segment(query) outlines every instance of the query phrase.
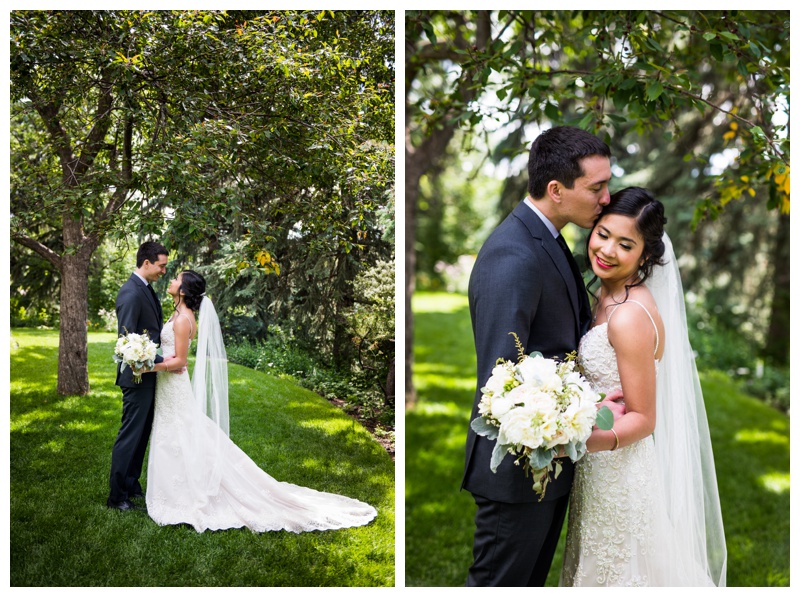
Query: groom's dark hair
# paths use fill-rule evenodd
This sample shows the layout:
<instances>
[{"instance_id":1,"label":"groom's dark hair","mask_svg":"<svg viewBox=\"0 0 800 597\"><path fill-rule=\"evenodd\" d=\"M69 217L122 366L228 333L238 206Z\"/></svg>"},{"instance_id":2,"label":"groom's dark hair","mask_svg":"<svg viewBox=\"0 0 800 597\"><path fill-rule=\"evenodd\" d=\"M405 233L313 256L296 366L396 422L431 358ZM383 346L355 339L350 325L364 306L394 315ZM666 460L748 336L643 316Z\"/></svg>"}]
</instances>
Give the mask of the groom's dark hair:
<instances>
[{"instance_id":1,"label":"groom's dark hair","mask_svg":"<svg viewBox=\"0 0 800 597\"><path fill-rule=\"evenodd\" d=\"M608 145L595 136L581 129L568 126L558 126L541 133L533 143L529 152L528 171L529 176L528 187L529 195L535 199L543 197L550 181L557 180L567 188L572 189L576 179L584 175L580 161L587 157L596 155L611 158L611 152Z\"/></svg>"},{"instance_id":2,"label":"groom's dark hair","mask_svg":"<svg viewBox=\"0 0 800 597\"><path fill-rule=\"evenodd\" d=\"M148 241L141 244L137 252L136 259L136 267L140 268L146 259L152 263L157 263L159 255L169 255L168 251L164 246L157 242L152 241Z\"/></svg>"}]
</instances>

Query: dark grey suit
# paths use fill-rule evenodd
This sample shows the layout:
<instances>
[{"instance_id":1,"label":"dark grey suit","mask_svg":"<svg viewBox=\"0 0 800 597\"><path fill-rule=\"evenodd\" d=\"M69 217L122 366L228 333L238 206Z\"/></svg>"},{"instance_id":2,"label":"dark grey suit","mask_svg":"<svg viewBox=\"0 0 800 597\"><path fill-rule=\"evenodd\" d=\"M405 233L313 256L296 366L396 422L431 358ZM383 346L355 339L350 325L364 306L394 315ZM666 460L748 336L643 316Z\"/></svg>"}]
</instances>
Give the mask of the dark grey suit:
<instances>
[{"instance_id":1,"label":"dark grey suit","mask_svg":"<svg viewBox=\"0 0 800 597\"><path fill-rule=\"evenodd\" d=\"M481 392L498 358L517 361L518 353L511 331L517 334L527 354L537 350L547 357L561 358L577 349L579 339L588 328L590 317L585 287L575 277L567 255L535 212L523 201L493 232L479 252L469 283L469 300L477 358L477 388L470 420L477 417ZM532 488L532 481L508 455L494 474L489 467L494 443L468 429L465 468L462 486L474 495L478 507L474 545L474 561L467 584L473 586L542 586L545 582L563 523L573 476L573 464L564 458L562 474L548 485L545 498L541 502Z\"/></svg>"},{"instance_id":2,"label":"dark grey suit","mask_svg":"<svg viewBox=\"0 0 800 597\"><path fill-rule=\"evenodd\" d=\"M123 408L121 424L112 452L109 501L119 502L142 491L139 479L141 475L145 453L153 421L156 373L144 374L141 383L135 383L131 369L127 366L124 372L120 372L121 365L117 367L116 383L123 391ZM116 302L116 310L119 334L133 333L142 334L146 330L152 341L159 344L161 330L163 326L163 315L160 303L148 286L133 273L119 291ZM159 362L164 359L159 355L155 360Z\"/></svg>"}]
</instances>

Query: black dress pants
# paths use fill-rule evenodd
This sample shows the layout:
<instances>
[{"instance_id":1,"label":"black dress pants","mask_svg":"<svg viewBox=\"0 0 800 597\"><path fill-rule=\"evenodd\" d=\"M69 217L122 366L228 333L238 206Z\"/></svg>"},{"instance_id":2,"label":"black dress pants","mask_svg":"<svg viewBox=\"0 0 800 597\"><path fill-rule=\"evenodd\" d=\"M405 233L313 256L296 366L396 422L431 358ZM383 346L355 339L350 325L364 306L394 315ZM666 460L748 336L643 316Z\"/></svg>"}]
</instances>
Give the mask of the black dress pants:
<instances>
[{"instance_id":1,"label":"black dress pants","mask_svg":"<svg viewBox=\"0 0 800 597\"><path fill-rule=\"evenodd\" d=\"M121 425L112 452L109 499L115 502L123 501L133 494L142 492L142 488L139 480L142 472L144 458L153 422L155 386L148 387L122 388L123 398L123 407Z\"/></svg>"},{"instance_id":2,"label":"black dress pants","mask_svg":"<svg viewBox=\"0 0 800 597\"><path fill-rule=\"evenodd\" d=\"M547 501L527 503L509 503L497 502L475 495L473 496L478 507L475 520L476 526L473 551L474 562L469 571L467 586L505 586L509 587L544 586L554 556L569 503L569 493L561 497Z\"/></svg>"}]
</instances>

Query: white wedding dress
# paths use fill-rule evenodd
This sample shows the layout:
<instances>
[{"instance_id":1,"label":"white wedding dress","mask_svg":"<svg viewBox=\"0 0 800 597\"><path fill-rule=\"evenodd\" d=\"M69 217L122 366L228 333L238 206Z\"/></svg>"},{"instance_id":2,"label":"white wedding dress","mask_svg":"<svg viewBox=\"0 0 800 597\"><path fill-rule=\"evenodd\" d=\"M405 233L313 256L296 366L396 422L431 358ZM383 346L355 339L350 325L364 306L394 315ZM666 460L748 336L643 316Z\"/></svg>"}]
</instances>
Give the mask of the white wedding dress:
<instances>
[{"instance_id":1,"label":"white wedding dress","mask_svg":"<svg viewBox=\"0 0 800 597\"><path fill-rule=\"evenodd\" d=\"M566 546L560 582L563 586L714 586L704 568L696 562L686 561L672 528L662 490L653 435L632 444L615 450L586 454L575 466L574 484L571 491ZM593 327L581 340L578 352L578 362L583 368L583 373L596 391L607 394L621 386L615 351L608 341L607 322Z\"/></svg>"},{"instance_id":2,"label":"white wedding dress","mask_svg":"<svg viewBox=\"0 0 800 597\"><path fill-rule=\"evenodd\" d=\"M158 373L155 398L155 410L148 460L146 502L149 516L160 525L189 524L199 531L246 527L255 532L284 530L297 533L306 531L335 529L365 525L375 518L377 512L372 506L350 498L277 481L261 469L229 439L225 432L195 404L189 373ZM165 356L174 354L174 334L172 321L168 321L161 332L162 351Z\"/></svg>"}]
</instances>

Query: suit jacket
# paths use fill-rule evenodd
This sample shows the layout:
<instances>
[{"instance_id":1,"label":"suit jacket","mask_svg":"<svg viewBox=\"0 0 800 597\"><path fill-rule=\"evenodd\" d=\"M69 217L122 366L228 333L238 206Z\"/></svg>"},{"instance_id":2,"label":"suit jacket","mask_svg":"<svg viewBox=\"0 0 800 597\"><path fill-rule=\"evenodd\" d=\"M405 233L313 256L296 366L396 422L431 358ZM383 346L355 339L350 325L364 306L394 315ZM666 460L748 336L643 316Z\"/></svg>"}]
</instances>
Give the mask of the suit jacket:
<instances>
[{"instance_id":1,"label":"suit jacket","mask_svg":"<svg viewBox=\"0 0 800 597\"><path fill-rule=\"evenodd\" d=\"M517 361L518 353L511 331L517 334L528 355L535 350L550 358L560 358L577 349L580 338L590 325L589 317L581 317L579 292L586 294L585 286L576 282L565 253L536 213L523 201L492 233L478 254L469 282L469 302L477 359L477 386L470 422L478 416L478 405L482 395L480 390L489 378L498 358ZM462 487L477 495L500 502L515 503L538 501L539 497L532 489L533 482L509 454L493 474L489 466L495 442L478 435L470 428L467 435L465 468ZM573 463L565 457L561 476L549 483L544 500L554 499L569 493L573 475Z\"/></svg>"},{"instance_id":2,"label":"suit jacket","mask_svg":"<svg viewBox=\"0 0 800 597\"><path fill-rule=\"evenodd\" d=\"M163 326L163 313L159 301L155 298L146 284L135 274L131 274L130 278L125 282L118 293L116 301L116 311L118 323L118 334L123 335L129 333L143 334L145 329L153 342L160 345L160 333ZM121 364L117 366L116 385L121 387L138 388L151 388L155 386L156 374L146 374L142 376L142 382L138 384L134 382L131 368L126 366L124 372L120 372ZM160 355L155 358L157 363L164 359Z\"/></svg>"}]
</instances>

